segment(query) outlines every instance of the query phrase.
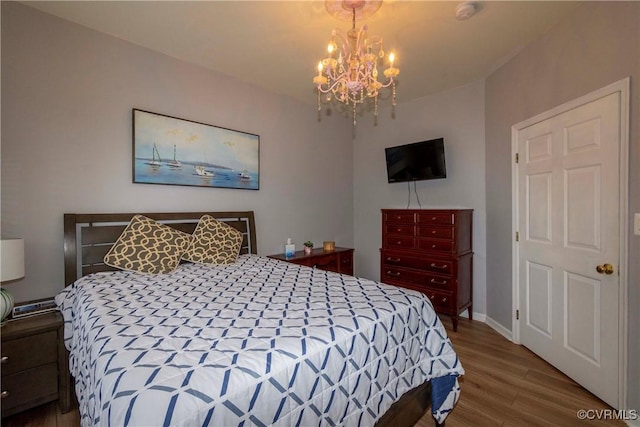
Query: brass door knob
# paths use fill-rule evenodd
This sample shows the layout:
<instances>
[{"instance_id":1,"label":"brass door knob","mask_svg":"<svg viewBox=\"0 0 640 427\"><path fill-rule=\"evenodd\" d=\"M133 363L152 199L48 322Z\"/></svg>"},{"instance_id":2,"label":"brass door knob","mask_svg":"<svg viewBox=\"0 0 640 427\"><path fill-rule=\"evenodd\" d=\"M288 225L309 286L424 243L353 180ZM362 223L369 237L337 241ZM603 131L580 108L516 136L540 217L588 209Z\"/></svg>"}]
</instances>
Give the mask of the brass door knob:
<instances>
[{"instance_id":1,"label":"brass door knob","mask_svg":"<svg viewBox=\"0 0 640 427\"><path fill-rule=\"evenodd\" d=\"M606 264L596 266L596 271L601 274L605 274L609 275L613 274L614 270L613 266L611 264L605 263Z\"/></svg>"}]
</instances>

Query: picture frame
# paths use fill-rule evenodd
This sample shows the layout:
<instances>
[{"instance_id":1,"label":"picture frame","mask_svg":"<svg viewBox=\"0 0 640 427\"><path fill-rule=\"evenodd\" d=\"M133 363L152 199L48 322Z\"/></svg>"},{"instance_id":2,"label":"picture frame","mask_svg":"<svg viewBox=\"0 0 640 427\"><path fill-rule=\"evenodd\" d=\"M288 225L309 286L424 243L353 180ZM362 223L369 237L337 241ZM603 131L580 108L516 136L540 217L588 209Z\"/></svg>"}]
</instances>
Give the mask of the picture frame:
<instances>
[{"instance_id":1,"label":"picture frame","mask_svg":"<svg viewBox=\"0 0 640 427\"><path fill-rule=\"evenodd\" d=\"M133 183L259 190L259 151L260 141L258 135L220 127L134 108L132 112L133 124Z\"/></svg>"}]
</instances>

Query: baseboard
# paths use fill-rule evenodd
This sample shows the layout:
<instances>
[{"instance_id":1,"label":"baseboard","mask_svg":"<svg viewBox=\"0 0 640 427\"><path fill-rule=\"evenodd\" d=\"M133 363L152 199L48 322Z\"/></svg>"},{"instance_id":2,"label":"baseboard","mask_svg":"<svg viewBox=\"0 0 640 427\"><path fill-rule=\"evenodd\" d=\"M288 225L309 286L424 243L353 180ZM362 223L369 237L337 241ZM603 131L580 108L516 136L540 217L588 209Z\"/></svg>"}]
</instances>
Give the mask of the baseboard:
<instances>
[{"instance_id":1,"label":"baseboard","mask_svg":"<svg viewBox=\"0 0 640 427\"><path fill-rule=\"evenodd\" d=\"M486 315L482 313L473 312L473 320L478 321L485 323L486 321ZM464 312L459 315L459 317L468 318L468 311L465 310Z\"/></svg>"},{"instance_id":2,"label":"baseboard","mask_svg":"<svg viewBox=\"0 0 640 427\"><path fill-rule=\"evenodd\" d=\"M510 341L514 341L512 339L512 332L491 318L487 316L484 317L486 317L485 322L490 327Z\"/></svg>"},{"instance_id":3,"label":"baseboard","mask_svg":"<svg viewBox=\"0 0 640 427\"><path fill-rule=\"evenodd\" d=\"M481 313L473 312L473 320L476 321L483 322L510 341L512 341L512 332L485 314ZM465 311L458 316L464 318L468 318L468 313L469 312Z\"/></svg>"}]
</instances>

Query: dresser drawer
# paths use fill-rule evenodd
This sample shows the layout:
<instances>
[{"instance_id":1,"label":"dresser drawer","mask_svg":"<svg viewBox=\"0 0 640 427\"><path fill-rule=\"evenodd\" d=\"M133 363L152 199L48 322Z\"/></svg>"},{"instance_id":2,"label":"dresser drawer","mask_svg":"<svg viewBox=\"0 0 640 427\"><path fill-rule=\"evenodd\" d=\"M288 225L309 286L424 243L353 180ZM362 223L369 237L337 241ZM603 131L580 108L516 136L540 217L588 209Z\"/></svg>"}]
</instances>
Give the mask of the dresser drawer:
<instances>
[{"instance_id":1,"label":"dresser drawer","mask_svg":"<svg viewBox=\"0 0 640 427\"><path fill-rule=\"evenodd\" d=\"M454 225L454 214L450 212L421 212L417 214L417 224L439 224Z\"/></svg>"},{"instance_id":2,"label":"dresser drawer","mask_svg":"<svg viewBox=\"0 0 640 427\"><path fill-rule=\"evenodd\" d=\"M453 262L450 260L440 260L423 256L414 256L403 254L405 253L390 251L382 251L382 265L385 267L402 267L434 272L445 275L453 275Z\"/></svg>"},{"instance_id":3,"label":"dresser drawer","mask_svg":"<svg viewBox=\"0 0 640 427\"><path fill-rule=\"evenodd\" d=\"M453 252L453 241L449 240L423 239L419 241L419 249L427 251L439 251L449 253Z\"/></svg>"},{"instance_id":4,"label":"dresser drawer","mask_svg":"<svg viewBox=\"0 0 640 427\"><path fill-rule=\"evenodd\" d=\"M406 223L413 224L415 220L414 218L414 214L410 212L396 212L393 211L389 212L385 212L383 216L383 221L386 223Z\"/></svg>"},{"instance_id":5,"label":"dresser drawer","mask_svg":"<svg viewBox=\"0 0 640 427\"><path fill-rule=\"evenodd\" d=\"M339 265L338 267L337 257L334 255L328 255L324 256L320 256L314 257L309 260L304 264L314 268L318 268L323 270L337 272Z\"/></svg>"},{"instance_id":6,"label":"dresser drawer","mask_svg":"<svg viewBox=\"0 0 640 427\"><path fill-rule=\"evenodd\" d=\"M413 237L395 236L386 236L385 239L384 246L390 248L399 248L414 249L416 246L416 242Z\"/></svg>"},{"instance_id":7,"label":"dresser drawer","mask_svg":"<svg viewBox=\"0 0 640 427\"><path fill-rule=\"evenodd\" d=\"M426 291L425 293L433 305L436 311L451 312L452 310L455 311L455 301L454 301L451 293L445 292L441 292L430 290Z\"/></svg>"},{"instance_id":8,"label":"dresser drawer","mask_svg":"<svg viewBox=\"0 0 640 427\"><path fill-rule=\"evenodd\" d=\"M17 339L4 341L1 348L2 359L1 370L2 368L3 385L5 376L21 371L57 361L57 334L55 330L46 332Z\"/></svg>"},{"instance_id":9,"label":"dresser drawer","mask_svg":"<svg viewBox=\"0 0 640 427\"><path fill-rule=\"evenodd\" d=\"M2 396L1 401L3 414L10 411L14 408L25 405L32 406L58 399L58 382L57 361L31 369L10 375L2 375Z\"/></svg>"},{"instance_id":10,"label":"dresser drawer","mask_svg":"<svg viewBox=\"0 0 640 427\"><path fill-rule=\"evenodd\" d=\"M417 226L417 237L422 237L448 239L450 240L453 239L454 231L453 227L449 227Z\"/></svg>"},{"instance_id":11,"label":"dresser drawer","mask_svg":"<svg viewBox=\"0 0 640 427\"><path fill-rule=\"evenodd\" d=\"M386 233L391 235L414 236L414 226L406 224L386 224Z\"/></svg>"},{"instance_id":12,"label":"dresser drawer","mask_svg":"<svg viewBox=\"0 0 640 427\"><path fill-rule=\"evenodd\" d=\"M439 289L448 291L452 290L454 283L451 277L433 275L429 273L393 267L385 267L382 271L382 282L390 282L399 281L417 286L415 289L425 292L431 289Z\"/></svg>"}]
</instances>

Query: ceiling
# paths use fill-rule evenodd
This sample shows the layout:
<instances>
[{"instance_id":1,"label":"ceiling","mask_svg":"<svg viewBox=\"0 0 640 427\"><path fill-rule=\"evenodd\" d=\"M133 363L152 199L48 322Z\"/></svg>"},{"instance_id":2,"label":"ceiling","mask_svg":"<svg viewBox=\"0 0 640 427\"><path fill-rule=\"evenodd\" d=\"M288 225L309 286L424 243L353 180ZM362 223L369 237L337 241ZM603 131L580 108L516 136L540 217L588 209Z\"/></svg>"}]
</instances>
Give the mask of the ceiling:
<instances>
[{"instance_id":1,"label":"ceiling","mask_svg":"<svg viewBox=\"0 0 640 427\"><path fill-rule=\"evenodd\" d=\"M312 80L318 62L325 53L333 28L348 30L351 26L350 20L339 20L328 14L324 1L241 1L27 1L23 3L46 12L182 60L193 63L311 104L317 100ZM364 21L357 21L357 26L367 23L370 33L384 37L385 50L395 50L400 71L397 89L399 103L462 85L487 76L514 55L526 44L540 36L578 6L580 2L532 1L477 1L477 14L468 20L457 20L454 13L459 1L418 1L384 0L379 10Z\"/></svg>"}]
</instances>

